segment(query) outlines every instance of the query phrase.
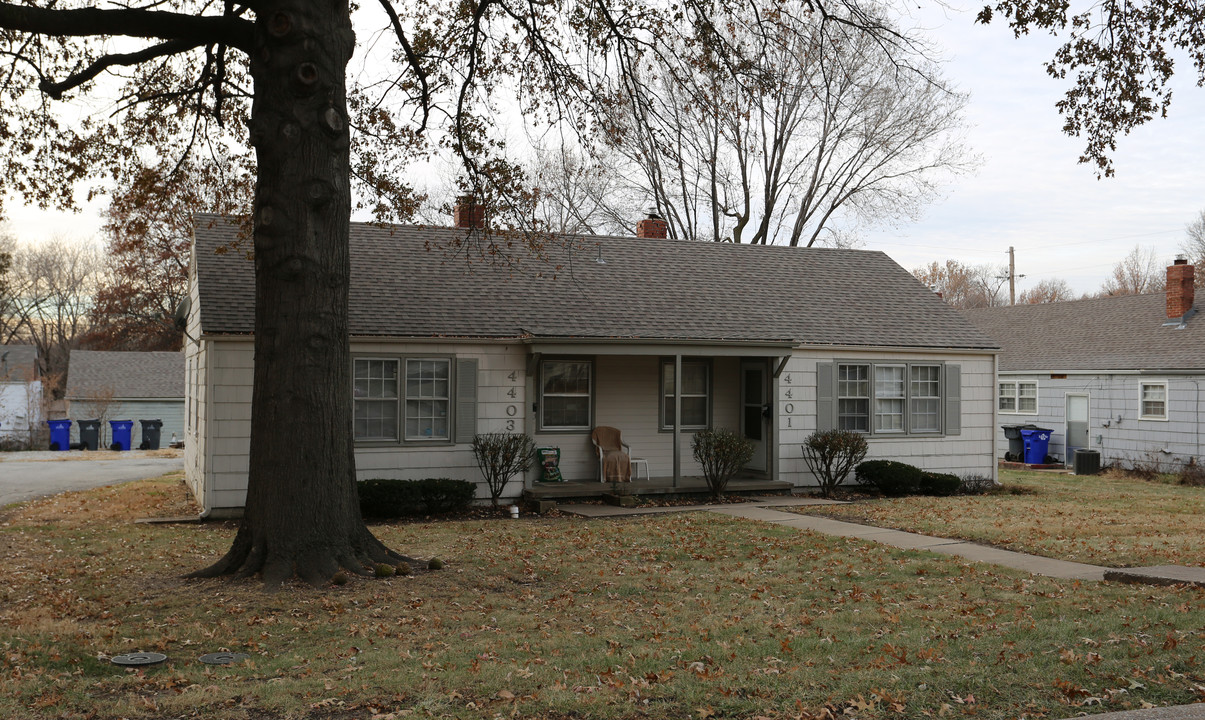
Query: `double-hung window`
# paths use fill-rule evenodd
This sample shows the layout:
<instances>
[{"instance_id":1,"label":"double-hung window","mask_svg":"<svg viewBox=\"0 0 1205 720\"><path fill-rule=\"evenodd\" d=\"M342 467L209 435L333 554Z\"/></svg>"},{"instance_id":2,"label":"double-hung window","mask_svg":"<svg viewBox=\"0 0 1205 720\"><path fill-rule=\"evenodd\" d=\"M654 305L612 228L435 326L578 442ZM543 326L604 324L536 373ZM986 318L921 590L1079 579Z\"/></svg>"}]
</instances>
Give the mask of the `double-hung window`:
<instances>
[{"instance_id":1,"label":"double-hung window","mask_svg":"<svg viewBox=\"0 0 1205 720\"><path fill-rule=\"evenodd\" d=\"M1140 419L1147 420L1168 420L1167 409L1168 387L1166 381L1160 382L1140 382Z\"/></svg>"},{"instance_id":2,"label":"double-hung window","mask_svg":"<svg viewBox=\"0 0 1205 720\"><path fill-rule=\"evenodd\" d=\"M1038 385L1036 381L1007 380L999 382L999 412L1005 414L1036 414L1038 409L1037 399L1038 395Z\"/></svg>"},{"instance_id":3,"label":"double-hung window","mask_svg":"<svg viewBox=\"0 0 1205 720\"><path fill-rule=\"evenodd\" d=\"M905 376L906 366L878 365L875 368L875 432L903 432L905 427L904 420L904 411L906 399Z\"/></svg>"},{"instance_id":4,"label":"double-hung window","mask_svg":"<svg viewBox=\"0 0 1205 720\"><path fill-rule=\"evenodd\" d=\"M421 358L405 360L405 439L409 441L446 440L450 438L449 421L451 360L438 358Z\"/></svg>"},{"instance_id":5,"label":"double-hung window","mask_svg":"<svg viewBox=\"0 0 1205 720\"><path fill-rule=\"evenodd\" d=\"M837 392L838 396L837 416L839 429L866 432L870 431L870 408L869 365L853 364L840 364L838 368Z\"/></svg>"},{"instance_id":6,"label":"double-hung window","mask_svg":"<svg viewBox=\"0 0 1205 720\"><path fill-rule=\"evenodd\" d=\"M356 441L398 440L398 420L399 404L398 387L399 361L395 359L354 359L353 370L354 437Z\"/></svg>"},{"instance_id":7,"label":"double-hung window","mask_svg":"<svg viewBox=\"0 0 1205 720\"><path fill-rule=\"evenodd\" d=\"M592 374L593 362L588 359L546 359L541 362L541 428L545 430L589 430L592 422Z\"/></svg>"},{"instance_id":8,"label":"double-hung window","mask_svg":"<svg viewBox=\"0 0 1205 720\"><path fill-rule=\"evenodd\" d=\"M884 436L895 434L934 434L942 432L943 365L922 363L835 363L835 428Z\"/></svg>"},{"instance_id":9,"label":"double-hung window","mask_svg":"<svg viewBox=\"0 0 1205 720\"><path fill-rule=\"evenodd\" d=\"M710 426L710 364L704 360L682 360L683 380L681 390L681 429L701 429ZM674 425L675 365L674 360L662 360L661 429L672 429Z\"/></svg>"},{"instance_id":10,"label":"double-hung window","mask_svg":"<svg viewBox=\"0 0 1205 720\"><path fill-rule=\"evenodd\" d=\"M451 441L452 363L451 358L354 358L353 363L353 423L354 437L357 442L402 441Z\"/></svg>"},{"instance_id":11,"label":"double-hung window","mask_svg":"<svg viewBox=\"0 0 1205 720\"><path fill-rule=\"evenodd\" d=\"M933 365L913 365L910 369L910 406L909 429L915 433L935 433L940 431L940 409L941 401L940 378L941 367Z\"/></svg>"}]
</instances>

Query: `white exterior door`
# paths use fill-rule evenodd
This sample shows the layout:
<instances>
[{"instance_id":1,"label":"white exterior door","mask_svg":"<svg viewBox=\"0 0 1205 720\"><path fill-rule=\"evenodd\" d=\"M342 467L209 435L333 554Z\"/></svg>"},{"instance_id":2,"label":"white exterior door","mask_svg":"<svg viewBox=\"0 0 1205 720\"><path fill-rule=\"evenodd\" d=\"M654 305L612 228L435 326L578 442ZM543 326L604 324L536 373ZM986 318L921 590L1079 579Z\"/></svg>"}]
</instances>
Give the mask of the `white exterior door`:
<instances>
[{"instance_id":1,"label":"white exterior door","mask_svg":"<svg viewBox=\"0 0 1205 720\"><path fill-rule=\"evenodd\" d=\"M1073 466L1075 449L1086 449L1090 448L1089 431L1089 394L1066 394L1065 433L1065 456L1064 461L1067 466Z\"/></svg>"},{"instance_id":2,"label":"white exterior door","mask_svg":"<svg viewBox=\"0 0 1205 720\"><path fill-rule=\"evenodd\" d=\"M741 434L754 445L754 455L745 468L766 473L768 469L768 459L769 421L766 410L768 401L768 368L764 361L741 361Z\"/></svg>"}]
</instances>

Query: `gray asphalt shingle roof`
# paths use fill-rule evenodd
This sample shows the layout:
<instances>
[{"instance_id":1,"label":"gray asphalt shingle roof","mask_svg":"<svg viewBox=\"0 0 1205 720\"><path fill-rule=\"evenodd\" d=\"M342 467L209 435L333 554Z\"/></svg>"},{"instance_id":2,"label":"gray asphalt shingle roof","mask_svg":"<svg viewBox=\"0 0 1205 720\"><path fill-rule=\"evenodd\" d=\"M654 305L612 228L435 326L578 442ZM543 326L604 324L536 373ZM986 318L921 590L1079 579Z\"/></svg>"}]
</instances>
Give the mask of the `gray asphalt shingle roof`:
<instances>
[{"instance_id":1,"label":"gray asphalt shingle roof","mask_svg":"<svg viewBox=\"0 0 1205 720\"><path fill-rule=\"evenodd\" d=\"M971 310L964 311L965 316L1001 344L1000 371L1023 370L1048 371L1073 370L1205 369L1205 316L1199 314L1189 319L1184 329L1162 326L1167 321L1165 294L1151 294L1100 298L1054 303Z\"/></svg>"},{"instance_id":2,"label":"gray asphalt shingle roof","mask_svg":"<svg viewBox=\"0 0 1205 720\"><path fill-rule=\"evenodd\" d=\"M561 247L549 250L547 261L528 257L515 266L493 266L478 259L470 264L439 249L465 237L466 230L444 227L353 225L350 234L352 269L350 319L352 336L509 338L514 337L656 340L797 342L807 344L989 349L994 343L882 252L754 246L628 237L582 237L572 250ZM250 334L253 330L254 289L253 264L238 252L214 253L237 238L237 228L223 217L200 215L195 230L202 330L205 334Z\"/></svg>"},{"instance_id":3,"label":"gray asphalt shingle roof","mask_svg":"<svg viewBox=\"0 0 1205 720\"><path fill-rule=\"evenodd\" d=\"M183 353L178 351L151 352L98 351L72 350L69 360L66 397L74 399L92 397L112 390L114 399L154 398L171 399L183 399L185 392L185 366Z\"/></svg>"},{"instance_id":4,"label":"gray asphalt shingle roof","mask_svg":"<svg viewBox=\"0 0 1205 720\"><path fill-rule=\"evenodd\" d=\"M36 364L37 354L36 346L28 345L5 344L0 346L0 381L28 382L34 380L37 376Z\"/></svg>"}]
</instances>

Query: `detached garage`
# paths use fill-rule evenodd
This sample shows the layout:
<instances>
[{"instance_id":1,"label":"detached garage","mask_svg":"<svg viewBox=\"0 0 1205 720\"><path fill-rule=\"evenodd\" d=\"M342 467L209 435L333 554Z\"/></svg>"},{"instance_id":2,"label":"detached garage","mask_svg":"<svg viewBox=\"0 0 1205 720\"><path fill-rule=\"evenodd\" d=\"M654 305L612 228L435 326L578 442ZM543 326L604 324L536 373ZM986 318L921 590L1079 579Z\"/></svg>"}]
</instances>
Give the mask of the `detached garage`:
<instances>
[{"instance_id":1,"label":"detached garage","mask_svg":"<svg viewBox=\"0 0 1205 720\"><path fill-rule=\"evenodd\" d=\"M101 419L101 447L108 447L111 436L109 420L134 420L131 448L138 448L142 441L141 420L159 419L163 421L161 432L161 447L166 447L174 435L182 439L184 432L184 408L185 372L183 354L179 352L134 352L73 350L70 355L66 394L68 417L74 421L72 427L72 442L78 442L78 419Z\"/></svg>"}]
</instances>

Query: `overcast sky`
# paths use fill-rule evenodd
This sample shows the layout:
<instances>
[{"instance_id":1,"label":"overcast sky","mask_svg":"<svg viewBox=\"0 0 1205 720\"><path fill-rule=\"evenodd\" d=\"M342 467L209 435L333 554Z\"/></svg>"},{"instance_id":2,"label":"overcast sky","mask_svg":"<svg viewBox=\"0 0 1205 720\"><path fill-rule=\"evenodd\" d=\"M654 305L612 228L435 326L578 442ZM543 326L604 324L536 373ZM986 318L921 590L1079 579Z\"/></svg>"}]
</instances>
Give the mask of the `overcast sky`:
<instances>
[{"instance_id":1,"label":"overcast sky","mask_svg":"<svg viewBox=\"0 0 1205 720\"><path fill-rule=\"evenodd\" d=\"M951 258L970 264L1006 264L1008 246L1015 246L1017 274L1026 274L1017 291L1045 277L1064 277L1077 292L1095 292L1116 263L1138 245L1153 248L1161 263L1170 264L1185 238L1185 226L1205 210L1205 90L1194 86L1192 68L1187 62L1178 63L1177 90L1167 119L1157 119L1118 141L1114 177L1097 180L1093 166L1077 164L1084 142L1061 132L1063 120L1054 107L1070 82L1049 77L1044 66L1060 43L1046 34L1015 39L1005 24L977 25L972 21L980 5L960 3L967 11L928 12L917 20L947 52L946 76L971 95L969 145L984 158L976 174L958 179L946 189L946 199L929 207L919 222L864 234L865 248L883 250L907 268Z\"/></svg>"},{"instance_id":2,"label":"overcast sky","mask_svg":"<svg viewBox=\"0 0 1205 720\"><path fill-rule=\"evenodd\" d=\"M946 52L946 76L970 95L968 144L984 159L976 174L959 178L946 188L944 199L930 206L918 222L863 233L863 248L883 250L906 268L952 258L968 264L1006 264L1008 246L1016 247L1017 273L1027 276L1019 281L1018 291L1045 277L1064 277L1077 292L1095 292L1116 263L1137 245L1153 248L1161 263L1170 263L1184 239L1184 228L1205 206L1205 90L1195 87L1189 64L1180 62L1176 95L1168 118L1156 120L1120 141L1115 157L1116 177L1097 180L1092 166L1076 164L1083 142L1061 133L1062 119L1054 107L1068 82L1050 78L1043 67L1059 43L1045 34L1016 40L1003 24L981 27L972 22L979 5L957 5L944 11L927 9L915 19ZM38 241L57 234L84 239L97 233L100 223L97 203L79 215L59 215L21 208L9 201L11 227L23 240Z\"/></svg>"}]
</instances>

